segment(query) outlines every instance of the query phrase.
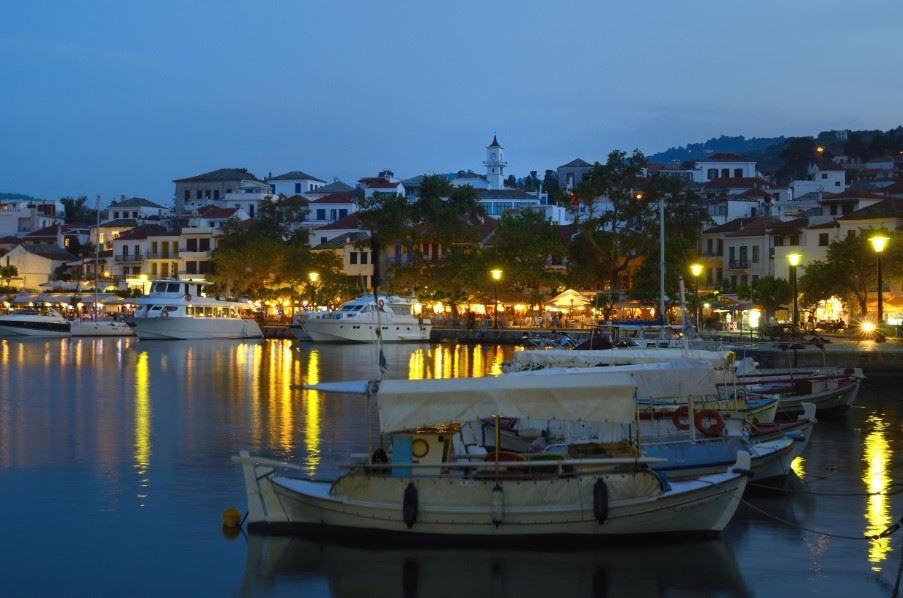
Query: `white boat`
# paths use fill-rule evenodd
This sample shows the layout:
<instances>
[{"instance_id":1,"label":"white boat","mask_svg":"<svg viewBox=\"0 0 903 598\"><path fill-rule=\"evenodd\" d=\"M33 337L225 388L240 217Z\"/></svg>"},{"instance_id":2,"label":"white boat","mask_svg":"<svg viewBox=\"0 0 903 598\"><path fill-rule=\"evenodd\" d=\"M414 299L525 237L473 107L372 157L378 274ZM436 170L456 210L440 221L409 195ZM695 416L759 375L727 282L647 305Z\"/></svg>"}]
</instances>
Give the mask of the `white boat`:
<instances>
[{"instance_id":1,"label":"white boat","mask_svg":"<svg viewBox=\"0 0 903 598\"><path fill-rule=\"evenodd\" d=\"M64 337L70 335L70 322L54 309L46 306L41 306L6 310L0 313L0 336L58 337Z\"/></svg>"},{"instance_id":2,"label":"white boat","mask_svg":"<svg viewBox=\"0 0 903 598\"><path fill-rule=\"evenodd\" d=\"M335 312L319 314L301 322L302 329L314 342L376 342L378 330L382 342L419 342L430 341L431 320L415 316L415 307L417 303L415 299L381 295L377 298L365 295L343 304Z\"/></svg>"},{"instance_id":3,"label":"white boat","mask_svg":"<svg viewBox=\"0 0 903 598\"><path fill-rule=\"evenodd\" d=\"M746 374L739 374L736 384L751 397L777 398L779 415L790 415L802 413L804 403L813 403L820 415L844 413L855 401L864 376L860 368L820 367L822 368L770 369L756 370Z\"/></svg>"},{"instance_id":4,"label":"white boat","mask_svg":"<svg viewBox=\"0 0 903 598\"><path fill-rule=\"evenodd\" d=\"M241 453L232 460L242 465L248 501L248 528L284 531L344 530L412 539L435 537L514 539L529 537L610 539L626 536L708 533L719 533L732 518L747 482L750 461L748 453L738 452L735 466L715 475L667 484L648 467L659 460L642 457L559 459L548 456L538 462L502 463L501 452L466 455L452 454L453 438L461 423L502 415L527 419L559 419L606 423L614 429L630 429L637 417L636 384L624 373L599 371L538 376L503 376L491 378L320 384L310 388L340 391L356 386L378 405L380 430L392 437L389 456L379 450L332 482L293 477L284 472L305 468Z\"/></svg>"},{"instance_id":5,"label":"white boat","mask_svg":"<svg viewBox=\"0 0 903 598\"><path fill-rule=\"evenodd\" d=\"M77 320L72 322L70 328L72 336L103 337L111 336L115 337L122 336L134 336L135 332L126 322L115 320Z\"/></svg>"},{"instance_id":6,"label":"white boat","mask_svg":"<svg viewBox=\"0 0 903 598\"><path fill-rule=\"evenodd\" d=\"M134 319L135 331L140 340L250 339L264 338L262 332L256 320L243 316L249 314L252 307L248 303L228 301L203 296L202 289L206 282L190 281L163 280L152 282L150 295L132 301L138 305Z\"/></svg>"}]
</instances>

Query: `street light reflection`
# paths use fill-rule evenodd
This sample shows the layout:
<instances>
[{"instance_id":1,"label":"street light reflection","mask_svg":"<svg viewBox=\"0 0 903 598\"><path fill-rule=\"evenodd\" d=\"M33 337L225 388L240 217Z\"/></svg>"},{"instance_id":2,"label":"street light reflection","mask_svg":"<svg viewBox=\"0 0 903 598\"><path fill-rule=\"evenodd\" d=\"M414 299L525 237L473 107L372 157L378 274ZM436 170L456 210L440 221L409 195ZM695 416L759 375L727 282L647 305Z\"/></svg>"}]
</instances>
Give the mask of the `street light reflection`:
<instances>
[{"instance_id":1,"label":"street light reflection","mask_svg":"<svg viewBox=\"0 0 903 598\"><path fill-rule=\"evenodd\" d=\"M865 534L869 535L881 533L891 524L887 494L877 492L887 489L891 481L888 469L892 457L890 445L887 436L888 425L879 415L871 415L865 423L873 429L865 438L863 459L865 464L862 481L871 495L867 497L865 518L867 523ZM880 572L881 568L878 564L886 560L892 549L890 537L871 540L868 556L873 571Z\"/></svg>"}]
</instances>

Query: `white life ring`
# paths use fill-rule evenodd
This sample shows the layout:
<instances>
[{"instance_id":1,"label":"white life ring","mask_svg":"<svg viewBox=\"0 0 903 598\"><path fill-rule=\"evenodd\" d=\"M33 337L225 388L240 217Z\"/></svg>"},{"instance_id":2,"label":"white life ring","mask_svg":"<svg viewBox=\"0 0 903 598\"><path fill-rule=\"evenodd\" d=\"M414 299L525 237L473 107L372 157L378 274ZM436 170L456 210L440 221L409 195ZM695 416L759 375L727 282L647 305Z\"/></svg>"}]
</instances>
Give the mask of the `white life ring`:
<instances>
[{"instance_id":1,"label":"white life ring","mask_svg":"<svg viewBox=\"0 0 903 598\"><path fill-rule=\"evenodd\" d=\"M384 306L384 301L383 299L379 299L378 301L378 305L381 310Z\"/></svg>"},{"instance_id":2,"label":"white life ring","mask_svg":"<svg viewBox=\"0 0 903 598\"><path fill-rule=\"evenodd\" d=\"M185 298L186 301L190 302L192 298L190 293L186 293L184 298Z\"/></svg>"},{"instance_id":3,"label":"white life ring","mask_svg":"<svg viewBox=\"0 0 903 598\"><path fill-rule=\"evenodd\" d=\"M166 318L168 318L168 311L164 308L161 312L161 317Z\"/></svg>"}]
</instances>

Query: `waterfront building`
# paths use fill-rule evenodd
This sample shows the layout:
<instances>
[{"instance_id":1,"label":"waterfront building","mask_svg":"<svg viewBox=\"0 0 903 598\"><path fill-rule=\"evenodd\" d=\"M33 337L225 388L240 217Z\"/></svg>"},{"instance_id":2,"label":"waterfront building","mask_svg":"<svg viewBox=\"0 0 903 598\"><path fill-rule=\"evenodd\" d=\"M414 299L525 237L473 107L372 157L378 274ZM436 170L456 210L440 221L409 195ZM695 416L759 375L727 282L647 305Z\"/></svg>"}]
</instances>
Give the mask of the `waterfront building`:
<instances>
[{"instance_id":1,"label":"waterfront building","mask_svg":"<svg viewBox=\"0 0 903 598\"><path fill-rule=\"evenodd\" d=\"M283 195L288 196L304 194L318 189L326 185L325 181L301 171L291 171L274 177L269 175L266 182L269 184L271 194L275 196Z\"/></svg>"},{"instance_id":2,"label":"waterfront building","mask_svg":"<svg viewBox=\"0 0 903 598\"><path fill-rule=\"evenodd\" d=\"M57 269L73 261L76 257L58 245L38 245L20 244L2 256L2 265L7 266L14 266L18 272L18 276L12 279L12 285L25 289L36 289L52 280Z\"/></svg>"}]
</instances>

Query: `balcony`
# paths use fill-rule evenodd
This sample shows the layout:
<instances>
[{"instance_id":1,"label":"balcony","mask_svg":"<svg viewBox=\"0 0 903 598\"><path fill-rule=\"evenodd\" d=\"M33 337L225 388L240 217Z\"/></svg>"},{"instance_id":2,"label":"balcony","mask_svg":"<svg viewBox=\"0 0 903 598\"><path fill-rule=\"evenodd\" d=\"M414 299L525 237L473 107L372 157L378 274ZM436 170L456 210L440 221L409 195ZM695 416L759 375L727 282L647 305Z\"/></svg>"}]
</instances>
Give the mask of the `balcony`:
<instances>
[{"instance_id":1,"label":"balcony","mask_svg":"<svg viewBox=\"0 0 903 598\"><path fill-rule=\"evenodd\" d=\"M145 255L145 259L154 260L175 260L179 259L179 252L150 252Z\"/></svg>"},{"instance_id":2,"label":"balcony","mask_svg":"<svg viewBox=\"0 0 903 598\"><path fill-rule=\"evenodd\" d=\"M729 269L750 269L750 263L748 259L740 259L738 260L729 260Z\"/></svg>"},{"instance_id":3,"label":"balcony","mask_svg":"<svg viewBox=\"0 0 903 598\"><path fill-rule=\"evenodd\" d=\"M120 254L114 255L114 261L118 263L138 263L143 262L147 257L143 254L137 253L139 254Z\"/></svg>"}]
</instances>

